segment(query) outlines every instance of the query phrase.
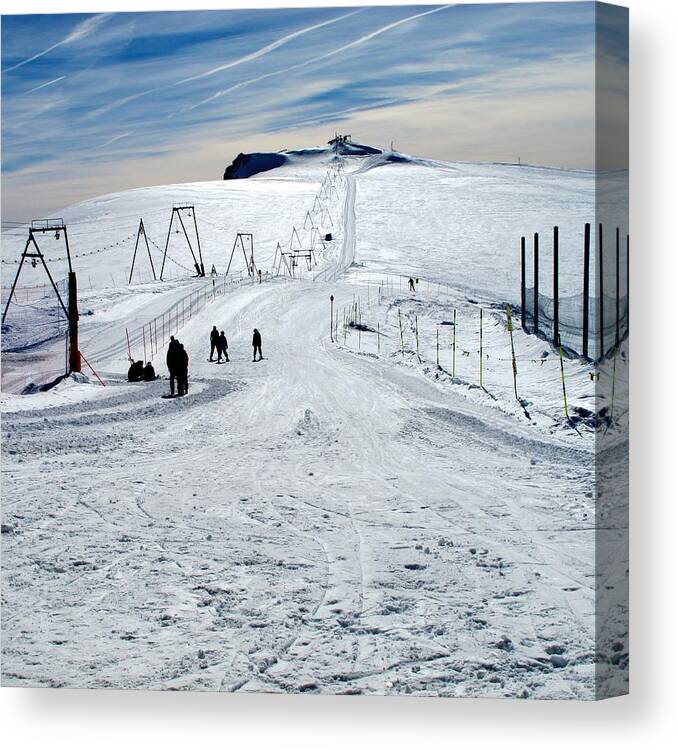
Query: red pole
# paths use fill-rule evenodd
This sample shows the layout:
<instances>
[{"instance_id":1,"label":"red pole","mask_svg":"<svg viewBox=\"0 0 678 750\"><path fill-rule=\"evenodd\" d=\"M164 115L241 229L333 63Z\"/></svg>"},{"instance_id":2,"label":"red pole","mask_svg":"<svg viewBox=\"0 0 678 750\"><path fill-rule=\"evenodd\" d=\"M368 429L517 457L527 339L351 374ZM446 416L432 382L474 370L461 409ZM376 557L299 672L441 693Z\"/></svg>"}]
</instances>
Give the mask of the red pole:
<instances>
[{"instance_id":1,"label":"red pole","mask_svg":"<svg viewBox=\"0 0 678 750\"><path fill-rule=\"evenodd\" d=\"M88 361L81 352L79 352L79 356L84 360L87 365L100 382L102 386L106 387L106 384L94 369Z\"/></svg>"}]
</instances>

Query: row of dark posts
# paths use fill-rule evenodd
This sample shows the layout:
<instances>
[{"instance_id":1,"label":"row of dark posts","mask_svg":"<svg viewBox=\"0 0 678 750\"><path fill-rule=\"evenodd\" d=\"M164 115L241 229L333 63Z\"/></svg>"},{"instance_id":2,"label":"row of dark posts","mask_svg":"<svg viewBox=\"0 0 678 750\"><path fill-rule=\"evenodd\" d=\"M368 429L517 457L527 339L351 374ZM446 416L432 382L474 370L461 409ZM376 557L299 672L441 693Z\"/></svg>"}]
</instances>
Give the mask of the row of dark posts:
<instances>
[{"instance_id":1,"label":"row of dark posts","mask_svg":"<svg viewBox=\"0 0 678 750\"><path fill-rule=\"evenodd\" d=\"M591 224L586 222L584 230L583 288L582 333L582 349L581 353L584 358L589 358L589 327ZM598 226L598 319L599 359L606 353L605 344L603 250L603 226L601 222ZM560 345L559 316L559 227L553 227L553 343ZM539 233L533 233L533 293L532 316L532 333L538 334L539 330ZM529 332L526 322L527 309L526 288L526 239L523 235L520 248L521 262L521 325L524 331ZM615 348L619 346L620 340L620 229L616 227L616 246L616 311ZM626 239L627 283L627 317L629 294L629 234Z\"/></svg>"}]
</instances>

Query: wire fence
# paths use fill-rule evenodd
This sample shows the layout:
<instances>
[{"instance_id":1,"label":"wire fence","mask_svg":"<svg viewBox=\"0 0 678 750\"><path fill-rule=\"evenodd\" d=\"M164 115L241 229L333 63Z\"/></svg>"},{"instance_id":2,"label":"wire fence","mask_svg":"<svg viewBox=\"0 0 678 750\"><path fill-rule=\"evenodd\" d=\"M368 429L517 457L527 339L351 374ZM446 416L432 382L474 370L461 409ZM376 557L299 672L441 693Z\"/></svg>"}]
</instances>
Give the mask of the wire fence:
<instances>
[{"instance_id":1,"label":"wire fence","mask_svg":"<svg viewBox=\"0 0 678 750\"><path fill-rule=\"evenodd\" d=\"M248 277L224 277L203 279L195 282L198 286L182 297L161 313L154 316L136 320L104 347L88 351L88 358L93 362L103 364L112 359L121 359L151 361L164 349L171 336L176 336L192 319L196 315L217 299L245 286L253 286L257 284L270 282L274 277L269 273L263 273L261 279Z\"/></svg>"},{"instance_id":2,"label":"wire fence","mask_svg":"<svg viewBox=\"0 0 678 750\"><path fill-rule=\"evenodd\" d=\"M562 345L573 353L582 354L586 345L589 359L597 360L613 352L618 341L626 338L629 332L628 317L628 296L620 297L618 308L616 298L603 295L602 312L599 297L590 297L588 304L588 321L584 315L584 295L574 295L566 297L560 297L558 301L558 333ZM555 333L555 300L551 297L539 293L537 303L538 311L536 317L534 313L534 289L526 288L526 294L528 302L525 316L527 332L538 335L545 340L553 341ZM601 312L603 323L602 327L603 344L601 349ZM584 343L585 325L588 329L588 335Z\"/></svg>"}]
</instances>

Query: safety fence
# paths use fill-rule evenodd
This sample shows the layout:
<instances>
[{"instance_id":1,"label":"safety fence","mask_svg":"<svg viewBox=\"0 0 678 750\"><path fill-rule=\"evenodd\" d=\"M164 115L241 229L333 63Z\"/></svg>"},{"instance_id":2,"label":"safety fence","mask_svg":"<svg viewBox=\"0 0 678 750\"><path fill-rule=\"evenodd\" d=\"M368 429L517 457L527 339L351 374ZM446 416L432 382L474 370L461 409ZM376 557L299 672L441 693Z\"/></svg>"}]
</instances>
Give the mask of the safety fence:
<instances>
[{"instance_id":1,"label":"safety fence","mask_svg":"<svg viewBox=\"0 0 678 750\"><path fill-rule=\"evenodd\" d=\"M551 341L556 346L563 344L586 359L596 361L613 356L628 333L629 269L630 240L628 233L623 237L620 227L615 227L612 240L601 222L595 228L589 223L585 223L582 236L581 274L578 279L581 294L562 297L560 293L560 234L558 226L554 226L548 249L540 246L540 233L532 234L530 258L528 258L527 237L520 237L520 306L521 326L526 332ZM550 273L545 285L550 291L550 296L541 293L544 261L548 262ZM531 287L527 287L528 269L531 274Z\"/></svg>"},{"instance_id":2,"label":"safety fence","mask_svg":"<svg viewBox=\"0 0 678 750\"><path fill-rule=\"evenodd\" d=\"M87 356L93 362L102 364L109 360L116 358L135 360L152 361L165 347L172 335L176 336L181 329L197 314L218 298L243 287L269 282L274 278L269 272L261 275L261 280L248 277L241 278L223 277L202 279L192 282L196 287L159 314L134 323L126 328L110 343L99 349L92 349Z\"/></svg>"},{"instance_id":3,"label":"safety fence","mask_svg":"<svg viewBox=\"0 0 678 750\"><path fill-rule=\"evenodd\" d=\"M621 416L622 407L615 403L615 390L619 395L627 386L628 362L623 344L613 355L611 362L594 368L579 357L569 357L563 347L541 345L521 330L518 309L508 305L503 308L471 300L449 285L400 275L365 278L357 275L355 293L342 299L340 292L331 302L330 336L338 346L377 360L395 361L415 366L437 380L479 389L490 399L508 405L512 404L527 415L547 415L555 420L563 418L573 426L583 423L595 427ZM606 390L613 397L600 414L596 414L596 383L601 379L610 381Z\"/></svg>"}]
</instances>

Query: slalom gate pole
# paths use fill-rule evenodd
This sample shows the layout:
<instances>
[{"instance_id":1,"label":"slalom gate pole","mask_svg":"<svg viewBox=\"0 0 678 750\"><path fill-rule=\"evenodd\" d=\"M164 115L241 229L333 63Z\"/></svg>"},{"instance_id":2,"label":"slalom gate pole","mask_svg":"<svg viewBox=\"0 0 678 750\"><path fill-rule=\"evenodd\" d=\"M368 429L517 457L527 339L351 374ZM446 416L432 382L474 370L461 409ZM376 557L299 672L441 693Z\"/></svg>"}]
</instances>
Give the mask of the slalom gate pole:
<instances>
[{"instance_id":1,"label":"slalom gate pole","mask_svg":"<svg viewBox=\"0 0 678 750\"><path fill-rule=\"evenodd\" d=\"M359 353L361 350L361 328L359 323L358 325L358 347Z\"/></svg>"},{"instance_id":2,"label":"slalom gate pole","mask_svg":"<svg viewBox=\"0 0 678 750\"><path fill-rule=\"evenodd\" d=\"M517 366L515 354L511 309L509 305L506 306L507 323L511 346L512 366L514 393L516 400L518 400L517 387Z\"/></svg>"},{"instance_id":3,"label":"slalom gate pole","mask_svg":"<svg viewBox=\"0 0 678 750\"><path fill-rule=\"evenodd\" d=\"M457 311L455 307L453 315L453 331L452 354L452 377L455 378L456 376L456 336L457 332L456 329L457 325L456 321L457 315Z\"/></svg>"},{"instance_id":4,"label":"slalom gate pole","mask_svg":"<svg viewBox=\"0 0 678 750\"><path fill-rule=\"evenodd\" d=\"M615 389L616 377L617 348L615 349L615 353L613 359L612 384L611 393L610 416L611 421L614 416Z\"/></svg>"},{"instance_id":5,"label":"slalom gate pole","mask_svg":"<svg viewBox=\"0 0 678 750\"><path fill-rule=\"evenodd\" d=\"M440 368L439 353L439 330L437 327L436 332L436 363L438 368Z\"/></svg>"},{"instance_id":6,"label":"slalom gate pole","mask_svg":"<svg viewBox=\"0 0 678 750\"><path fill-rule=\"evenodd\" d=\"M146 343L145 330L145 326L142 325L142 336L143 344L144 358L144 362L148 361L147 360L146 353Z\"/></svg>"},{"instance_id":7,"label":"slalom gate pole","mask_svg":"<svg viewBox=\"0 0 678 750\"><path fill-rule=\"evenodd\" d=\"M380 355L380 325L378 321L377 326L377 331L378 351L378 355Z\"/></svg>"},{"instance_id":8,"label":"slalom gate pole","mask_svg":"<svg viewBox=\"0 0 678 750\"><path fill-rule=\"evenodd\" d=\"M483 388L483 310L481 307L480 312L480 320L479 343L479 373L480 387Z\"/></svg>"},{"instance_id":9,"label":"slalom gate pole","mask_svg":"<svg viewBox=\"0 0 678 750\"><path fill-rule=\"evenodd\" d=\"M398 317L400 333L401 343L401 356L404 356L404 342L402 325L401 312L399 307L398 312Z\"/></svg>"},{"instance_id":10,"label":"slalom gate pole","mask_svg":"<svg viewBox=\"0 0 678 750\"><path fill-rule=\"evenodd\" d=\"M565 418L569 420L569 414L567 398L564 366L562 346L559 337L558 344L559 354L562 386L564 405Z\"/></svg>"},{"instance_id":11,"label":"slalom gate pole","mask_svg":"<svg viewBox=\"0 0 678 750\"><path fill-rule=\"evenodd\" d=\"M421 358L419 352L419 342L418 321L418 317L419 316L415 315L415 328L416 348L416 352L419 362L420 364L421 362Z\"/></svg>"},{"instance_id":12,"label":"slalom gate pole","mask_svg":"<svg viewBox=\"0 0 678 750\"><path fill-rule=\"evenodd\" d=\"M335 332L334 330L335 342L339 343L338 342L338 306L335 312Z\"/></svg>"},{"instance_id":13,"label":"slalom gate pole","mask_svg":"<svg viewBox=\"0 0 678 750\"><path fill-rule=\"evenodd\" d=\"M131 362L132 360L131 349L129 333L127 326L125 329L126 331L127 346L128 352L128 358Z\"/></svg>"}]
</instances>

